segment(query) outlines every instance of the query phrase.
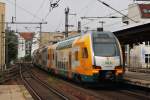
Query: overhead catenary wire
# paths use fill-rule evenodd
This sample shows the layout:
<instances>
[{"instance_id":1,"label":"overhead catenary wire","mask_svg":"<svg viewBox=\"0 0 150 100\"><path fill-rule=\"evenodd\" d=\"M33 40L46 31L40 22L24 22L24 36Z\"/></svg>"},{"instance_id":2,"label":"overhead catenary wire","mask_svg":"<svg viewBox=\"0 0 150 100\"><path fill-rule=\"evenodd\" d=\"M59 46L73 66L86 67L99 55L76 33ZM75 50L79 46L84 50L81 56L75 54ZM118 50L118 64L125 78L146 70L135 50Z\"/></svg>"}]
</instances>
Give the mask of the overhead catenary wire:
<instances>
[{"instance_id":1,"label":"overhead catenary wire","mask_svg":"<svg viewBox=\"0 0 150 100\"><path fill-rule=\"evenodd\" d=\"M99 2L113 10L122 15L134 22L137 23L136 21L124 14L118 10L115 9L108 4L100 0L96 0Z\"/></svg>"},{"instance_id":2,"label":"overhead catenary wire","mask_svg":"<svg viewBox=\"0 0 150 100\"><path fill-rule=\"evenodd\" d=\"M58 31L58 27L59 29L62 23L63 25L63 19L62 21L63 17L60 16L59 24L58 25L55 30L55 32ZM63 12L62 14L64 14Z\"/></svg>"},{"instance_id":3,"label":"overhead catenary wire","mask_svg":"<svg viewBox=\"0 0 150 100\"><path fill-rule=\"evenodd\" d=\"M132 5L134 6L129 6L131 7L124 9L118 11L121 12L128 10L130 8L132 8L136 6L137 5ZM119 12L113 12L115 13L108 14L102 17L104 17L111 16ZM88 25L86 24L93 23L91 22L92 21L88 22L82 25L83 26ZM135 15L132 17L129 18L134 18L139 15ZM112 25L116 25L116 22L115 22L111 24ZM99 19L95 19L94 21L93 19L93 22L96 21ZM117 21L117 23L120 22L122 21ZM110 26L110 25L109 23L108 26ZM107 26L106 24L105 26ZM144 1L144 3L145 3L145 2Z\"/></svg>"},{"instance_id":4,"label":"overhead catenary wire","mask_svg":"<svg viewBox=\"0 0 150 100\"><path fill-rule=\"evenodd\" d=\"M104 25L108 27L114 25L118 24L116 23L121 24L119 23L123 21L117 21L115 22L110 24ZM140 15L138 14L135 15L130 17L130 18L134 18Z\"/></svg>"},{"instance_id":5,"label":"overhead catenary wire","mask_svg":"<svg viewBox=\"0 0 150 100\"><path fill-rule=\"evenodd\" d=\"M53 0L49 0L49 5L50 3L49 7L49 11L48 12L43 19L44 20L46 20L52 9L51 7Z\"/></svg>"},{"instance_id":6,"label":"overhead catenary wire","mask_svg":"<svg viewBox=\"0 0 150 100\"><path fill-rule=\"evenodd\" d=\"M41 3L41 4L37 10L36 9L35 15L39 15L38 14L44 5L46 1L47 0L43 0ZM33 21L35 19L34 15L31 21ZM34 31L36 31L37 28L36 27ZM31 24L31 26L32 26L32 25Z\"/></svg>"},{"instance_id":7,"label":"overhead catenary wire","mask_svg":"<svg viewBox=\"0 0 150 100\"><path fill-rule=\"evenodd\" d=\"M22 10L32 16L40 20L42 20L42 19L31 12L17 4L16 3L16 7L20 8ZM7 1L13 5L15 6L15 3L9 0L5 0Z\"/></svg>"},{"instance_id":8,"label":"overhead catenary wire","mask_svg":"<svg viewBox=\"0 0 150 100\"><path fill-rule=\"evenodd\" d=\"M46 20L50 13L53 9L59 6L59 4L58 3L62 0L59 0L54 3L51 3L54 1L52 0L51 1L49 0L50 2L49 11L48 12L43 19L44 20Z\"/></svg>"},{"instance_id":9,"label":"overhead catenary wire","mask_svg":"<svg viewBox=\"0 0 150 100\"><path fill-rule=\"evenodd\" d=\"M37 15L44 5L46 0L43 0L41 4L35 13L35 15ZM34 20L35 16L33 16L32 21Z\"/></svg>"},{"instance_id":10,"label":"overhead catenary wire","mask_svg":"<svg viewBox=\"0 0 150 100\"><path fill-rule=\"evenodd\" d=\"M83 12L84 9L86 9L86 11L85 11L84 16L86 16L89 13L89 10L91 10L94 8L93 5L94 4L93 0L89 1L89 3L85 6L83 8L80 9L79 15L80 13ZM89 6L90 6L90 7ZM89 9L90 8L90 9Z\"/></svg>"},{"instance_id":11,"label":"overhead catenary wire","mask_svg":"<svg viewBox=\"0 0 150 100\"><path fill-rule=\"evenodd\" d=\"M106 27L108 27L116 25L121 23L123 21L115 21L114 23L103 25ZM86 23L82 25L82 27L91 23L93 23L99 19L93 19L93 20ZM139 14L135 15L129 18L134 18L138 16L138 15Z\"/></svg>"},{"instance_id":12,"label":"overhead catenary wire","mask_svg":"<svg viewBox=\"0 0 150 100\"><path fill-rule=\"evenodd\" d=\"M117 11L122 12L132 8L136 6L137 5L132 5L134 6L131 6L127 8L120 10ZM116 14L118 12L113 12L115 13L111 13L105 16L110 16ZM142 3L144 4L148 1L144 2Z\"/></svg>"}]
</instances>

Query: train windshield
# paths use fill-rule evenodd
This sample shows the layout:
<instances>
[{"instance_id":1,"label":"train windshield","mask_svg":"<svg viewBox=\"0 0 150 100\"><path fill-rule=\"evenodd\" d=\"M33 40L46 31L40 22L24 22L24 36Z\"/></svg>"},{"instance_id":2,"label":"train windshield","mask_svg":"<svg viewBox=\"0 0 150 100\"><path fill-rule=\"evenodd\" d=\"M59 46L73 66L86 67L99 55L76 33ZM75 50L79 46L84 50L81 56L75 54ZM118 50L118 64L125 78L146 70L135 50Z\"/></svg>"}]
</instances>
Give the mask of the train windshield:
<instances>
[{"instance_id":1,"label":"train windshield","mask_svg":"<svg viewBox=\"0 0 150 100\"><path fill-rule=\"evenodd\" d=\"M108 36L110 35L105 34L101 34L98 36L93 36L93 43L94 55L97 56L110 56L108 57L113 56L119 56L119 50L118 45L115 38L113 37Z\"/></svg>"}]
</instances>

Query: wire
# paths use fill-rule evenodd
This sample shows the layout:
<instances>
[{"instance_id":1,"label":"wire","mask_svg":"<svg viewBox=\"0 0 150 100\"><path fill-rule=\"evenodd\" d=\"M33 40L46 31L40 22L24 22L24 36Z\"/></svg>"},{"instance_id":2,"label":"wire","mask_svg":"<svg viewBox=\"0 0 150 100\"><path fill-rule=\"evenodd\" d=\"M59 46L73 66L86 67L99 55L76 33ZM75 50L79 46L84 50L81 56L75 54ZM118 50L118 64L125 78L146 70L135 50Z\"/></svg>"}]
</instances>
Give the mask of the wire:
<instances>
[{"instance_id":1,"label":"wire","mask_svg":"<svg viewBox=\"0 0 150 100\"><path fill-rule=\"evenodd\" d=\"M61 1L59 0L54 3L51 3L54 1L52 0L51 1L49 0L50 1L50 5L48 13L46 15L43 20L46 20L50 13L53 9L59 6L59 4L57 4Z\"/></svg>"},{"instance_id":2,"label":"wire","mask_svg":"<svg viewBox=\"0 0 150 100\"><path fill-rule=\"evenodd\" d=\"M17 7L21 9L27 13L40 20L43 20L41 18L32 13L26 9L22 7L17 4L16 5ZM7 0L5 0L14 5L15 5L15 3L11 1Z\"/></svg>"},{"instance_id":3,"label":"wire","mask_svg":"<svg viewBox=\"0 0 150 100\"><path fill-rule=\"evenodd\" d=\"M108 27L114 25L116 25L118 22L118 24L123 21L117 21L115 22L104 26L106 27L107 26ZM134 18L140 15L138 14L136 15L135 15L129 18Z\"/></svg>"},{"instance_id":4,"label":"wire","mask_svg":"<svg viewBox=\"0 0 150 100\"><path fill-rule=\"evenodd\" d=\"M36 16L38 13L44 5L46 0L43 0L40 6L37 10L35 14ZM32 20L33 21L35 17L33 17Z\"/></svg>"},{"instance_id":5,"label":"wire","mask_svg":"<svg viewBox=\"0 0 150 100\"><path fill-rule=\"evenodd\" d=\"M123 9L121 10L117 10L120 12L126 11L127 10L136 6L137 5L132 5L134 6L129 6L131 7ZM110 16L116 14L118 12L113 12L115 13L111 13L105 16ZM142 2L144 3L148 2L146 1L147 2Z\"/></svg>"},{"instance_id":6,"label":"wire","mask_svg":"<svg viewBox=\"0 0 150 100\"><path fill-rule=\"evenodd\" d=\"M132 8L136 6L135 4L134 6L132 6L128 8L120 10L118 11L120 12L128 10L130 8ZM117 13L117 12L113 13L103 16L105 17L110 16L111 16ZM88 22L82 25L83 26L84 26L88 24L92 23L92 22ZM110 24L107 26L116 25L116 21L115 23ZM130 18L134 18L139 15L135 15ZM95 22L96 20L96 19L92 21ZM117 21L117 23L120 22L122 21ZM145 3L145 2L144 1L144 3ZM105 26L106 26L106 25L105 24Z\"/></svg>"},{"instance_id":7,"label":"wire","mask_svg":"<svg viewBox=\"0 0 150 100\"><path fill-rule=\"evenodd\" d=\"M136 21L131 18L127 16L121 12L115 9L106 3L100 0L96 0L98 1L104 5L115 11L120 14L126 17L132 21L136 23L138 23Z\"/></svg>"},{"instance_id":8,"label":"wire","mask_svg":"<svg viewBox=\"0 0 150 100\"><path fill-rule=\"evenodd\" d=\"M91 8L94 8L92 7L91 6L92 4L93 6L94 1L93 3L93 0L90 0L87 4L87 5L80 9L80 13L79 11L78 14L82 13L84 9L88 9L86 11L86 13L90 10L88 10L90 4L90 9ZM85 15L85 14L84 13L84 15Z\"/></svg>"},{"instance_id":9,"label":"wire","mask_svg":"<svg viewBox=\"0 0 150 100\"><path fill-rule=\"evenodd\" d=\"M62 18L64 18L60 16L59 24L58 25L55 30L55 33L58 29L58 27L59 29L63 21Z\"/></svg>"}]
</instances>

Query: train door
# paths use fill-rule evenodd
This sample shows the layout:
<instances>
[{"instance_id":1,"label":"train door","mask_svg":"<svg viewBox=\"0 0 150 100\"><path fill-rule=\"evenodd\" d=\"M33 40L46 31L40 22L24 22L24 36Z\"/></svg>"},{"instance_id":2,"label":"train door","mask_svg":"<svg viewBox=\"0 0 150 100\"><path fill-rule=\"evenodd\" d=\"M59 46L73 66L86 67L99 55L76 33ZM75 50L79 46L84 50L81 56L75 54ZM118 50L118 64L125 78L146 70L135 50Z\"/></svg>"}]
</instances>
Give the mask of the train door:
<instances>
[{"instance_id":1,"label":"train door","mask_svg":"<svg viewBox=\"0 0 150 100\"><path fill-rule=\"evenodd\" d=\"M54 64L55 68L54 66L55 74L58 74L58 52L56 50L54 53L55 65Z\"/></svg>"},{"instance_id":2,"label":"train door","mask_svg":"<svg viewBox=\"0 0 150 100\"><path fill-rule=\"evenodd\" d=\"M49 49L48 58L49 64L49 68L51 68L52 64L52 51L53 50Z\"/></svg>"},{"instance_id":3,"label":"train door","mask_svg":"<svg viewBox=\"0 0 150 100\"><path fill-rule=\"evenodd\" d=\"M71 65L72 59L72 55L70 51L69 53L69 58L68 71L68 77L70 80L72 76Z\"/></svg>"},{"instance_id":4,"label":"train door","mask_svg":"<svg viewBox=\"0 0 150 100\"><path fill-rule=\"evenodd\" d=\"M71 68L72 66L71 70L74 71L76 70L76 67L78 67L80 63L79 60L79 47L74 47L73 49L72 47L71 56L72 54L71 58L72 57L71 61L72 59L71 64Z\"/></svg>"}]
</instances>

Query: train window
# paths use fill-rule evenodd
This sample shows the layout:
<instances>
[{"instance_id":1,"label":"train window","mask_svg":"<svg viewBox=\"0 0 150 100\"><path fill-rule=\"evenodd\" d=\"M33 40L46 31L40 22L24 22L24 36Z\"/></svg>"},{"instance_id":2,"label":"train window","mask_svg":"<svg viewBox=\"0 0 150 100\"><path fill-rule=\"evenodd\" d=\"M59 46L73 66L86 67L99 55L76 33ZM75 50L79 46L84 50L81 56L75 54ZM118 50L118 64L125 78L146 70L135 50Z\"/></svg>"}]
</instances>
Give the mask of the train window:
<instances>
[{"instance_id":1,"label":"train window","mask_svg":"<svg viewBox=\"0 0 150 100\"><path fill-rule=\"evenodd\" d=\"M78 61L78 51L75 51L75 60Z\"/></svg>"},{"instance_id":2,"label":"train window","mask_svg":"<svg viewBox=\"0 0 150 100\"><path fill-rule=\"evenodd\" d=\"M48 54L48 59L50 59L50 54Z\"/></svg>"},{"instance_id":3,"label":"train window","mask_svg":"<svg viewBox=\"0 0 150 100\"><path fill-rule=\"evenodd\" d=\"M53 59L54 61L54 56L55 56L53 51Z\"/></svg>"},{"instance_id":4,"label":"train window","mask_svg":"<svg viewBox=\"0 0 150 100\"><path fill-rule=\"evenodd\" d=\"M82 58L88 58L88 52L87 48L82 48Z\"/></svg>"}]
</instances>

